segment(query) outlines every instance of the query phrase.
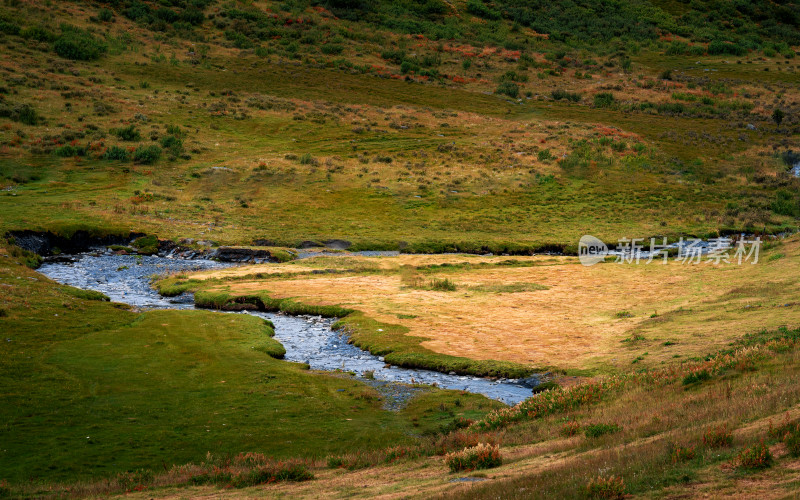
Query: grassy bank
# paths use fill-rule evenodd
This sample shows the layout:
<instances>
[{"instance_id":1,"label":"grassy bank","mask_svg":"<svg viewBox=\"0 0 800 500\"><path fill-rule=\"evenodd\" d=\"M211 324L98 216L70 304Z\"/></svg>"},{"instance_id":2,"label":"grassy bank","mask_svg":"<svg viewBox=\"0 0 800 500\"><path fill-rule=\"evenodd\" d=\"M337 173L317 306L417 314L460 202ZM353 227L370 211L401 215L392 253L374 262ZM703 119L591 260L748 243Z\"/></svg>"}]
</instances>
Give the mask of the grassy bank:
<instances>
[{"instance_id":1,"label":"grassy bank","mask_svg":"<svg viewBox=\"0 0 800 500\"><path fill-rule=\"evenodd\" d=\"M464 358L471 359L472 373L519 375L518 371L497 361L540 369L555 368L577 375L626 372L630 367L654 367L700 356L722 347L743 333L800 322L800 313L795 305L799 285L789 277L800 267L800 237L794 235L761 244L758 263L752 258L739 264L735 257L716 265L704 256L698 264L677 260L618 264L611 260L586 268L574 257L550 256L409 255L370 257L347 255L311 258L283 264L267 264L203 272L163 280L159 286L202 290L198 300L214 302L214 307L239 307L250 298L260 297L264 307L296 309L296 303L315 305L313 310L342 318L348 310L356 310L338 323L349 332L353 343L398 364L462 371Z\"/></svg>"},{"instance_id":2,"label":"grassy bank","mask_svg":"<svg viewBox=\"0 0 800 500\"><path fill-rule=\"evenodd\" d=\"M27 483L28 495L41 494L54 484L88 478L111 477L126 471L163 469L173 464L200 463L208 452L221 456L253 451L279 458L298 456L312 457L412 443L423 434L434 431L465 411L482 413L497 405L479 396L461 395L464 406L455 414L416 424L405 415L383 410L379 395L369 387L346 376L340 377L307 371L302 365L274 359L283 356L283 347L272 338L272 327L257 317L201 311L164 311L134 312L120 304L111 303L103 296L56 284L19 263L25 256L16 257L3 246L0 250L0 328L4 332L0 360L0 384L3 388L0 465L3 479L14 485ZM432 392L423 406L434 407L449 397L445 392Z\"/></svg>"},{"instance_id":3,"label":"grassy bank","mask_svg":"<svg viewBox=\"0 0 800 500\"><path fill-rule=\"evenodd\" d=\"M792 381L797 377L800 330L784 328L741 337L729 348L708 354L707 361L699 360L654 370L645 370L596 380L586 384L543 393L512 409L502 409L472 423L467 419L453 426L446 435L408 447L397 447L332 456L326 460L306 463L315 479L307 482L263 485L225 493L232 498L278 495L314 498L351 494L354 482L364 495L405 494L451 498L484 498L491 495L506 498L615 498L629 495L646 498L662 498L666 496L776 494L789 498L799 491L794 472L800 461L800 392ZM499 444L503 465L494 464L489 470L451 472L445 462L445 454L474 446L478 443ZM166 480L170 474L161 474L143 485L153 489L126 494L127 499L175 495L199 496L218 491L206 486L176 488ZM426 416L437 411L452 411L463 403L451 398L432 411L421 407L408 408L416 415ZM484 424L511 413L521 416L506 422L502 430L485 428ZM478 478L477 484L463 484L452 480L465 477ZM704 370L709 374L698 379L697 374Z\"/></svg>"},{"instance_id":4,"label":"grassy bank","mask_svg":"<svg viewBox=\"0 0 800 500\"><path fill-rule=\"evenodd\" d=\"M262 311L283 312L289 314L305 314L341 318L333 327L347 332L352 344L377 356L383 356L387 363L406 368L423 368L447 373L452 371L458 374L489 377L520 378L533 374L537 369L515 363L491 360L478 360L436 353L419 345L427 338L407 335L408 329L402 326L378 322L357 311L333 305L310 305L287 298L281 299L270 298L266 293L247 295L235 295L224 292L202 290L195 292L195 306L200 307L232 311L252 309ZM180 285L168 284L163 288L170 293L176 289L188 290L192 284L186 282ZM200 281L195 281L194 287L198 285Z\"/></svg>"}]
</instances>

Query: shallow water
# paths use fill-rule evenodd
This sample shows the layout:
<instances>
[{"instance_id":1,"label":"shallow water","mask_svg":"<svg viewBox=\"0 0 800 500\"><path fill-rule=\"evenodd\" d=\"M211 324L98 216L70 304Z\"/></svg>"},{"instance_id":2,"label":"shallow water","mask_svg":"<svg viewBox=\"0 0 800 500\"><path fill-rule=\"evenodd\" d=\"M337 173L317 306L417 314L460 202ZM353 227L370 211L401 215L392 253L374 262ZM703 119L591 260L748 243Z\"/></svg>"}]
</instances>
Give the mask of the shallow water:
<instances>
[{"instance_id":1,"label":"shallow water","mask_svg":"<svg viewBox=\"0 0 800 500\"><path fill-rule=\"evenodd\" d=\"M275 337L286 349L285 360L309 363L311 369L352 371L380 390L386 396L392 393L391 386L397 383L434 385L443 388L478 393L509 404L514 404L530 396L531 389L512 380L491 380L478 377L451 375L427 370L409 369L386 365L381 357L375 356L348 343L346 336L332 329L333 319L311 316L301 316L256 312L243 312L271 320L275 325ZM150 276L184 271L221 268L229 265L207 260L183 260L152 256L113 255L107 252L96 252L45 262L38 271L58 282L80 288L101 291L113 300L142 308L194 309L193 297L189 294L173 298L160 297L150 286ZM401 401L411 393L406 390L392 399Z\"/></svg>"}]
</instances>

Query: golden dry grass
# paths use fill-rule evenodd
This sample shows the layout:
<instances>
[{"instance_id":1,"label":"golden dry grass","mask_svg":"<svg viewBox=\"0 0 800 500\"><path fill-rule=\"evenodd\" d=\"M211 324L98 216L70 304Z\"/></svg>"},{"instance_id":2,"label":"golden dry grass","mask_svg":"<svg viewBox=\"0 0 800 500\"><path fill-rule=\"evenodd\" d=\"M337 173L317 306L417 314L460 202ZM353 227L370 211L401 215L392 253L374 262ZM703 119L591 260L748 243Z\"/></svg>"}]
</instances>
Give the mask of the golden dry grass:
<instances>
[{"instance_id":1,"label":"golden dry grass","mask_svg":"<svg viewBox=\"0 0 800 500\"><path fill-rule=\"evenodd\" d=\"M800 287L796 279L800 265L800 240L795 236L774 249L762 253L758 265L662 264L620 265L611 262L585 268L574 258L530 257L516 258L538 264L530 267L468 267L425 274L424 278L448 278L457 284L457 291L449 292L408 287L407 272L400 267L446 263L496 263L509 257L403 255L396 257L323 257L287 264L268 264L199 274L193 277L238 278L213 287L238 294L266 290L275 298L292 297L309 304L338 305L356 309L379 321L407 326L410 334L429 338L422 344L433 351L479 359L495 359L570 369L609 369L626 367L639 356L642 364L662 363L678 356L700 355L721 348L732 339L752 331L799 323L800 309L796 301ZM308 272L311 267L330 269L378 269L373 273L310 275L264 280L245 278L249 273ZM500 286L542 284L548 289L497 294ZM618 317L627 310L632 317Z\"/></svg>"}]
</instances>

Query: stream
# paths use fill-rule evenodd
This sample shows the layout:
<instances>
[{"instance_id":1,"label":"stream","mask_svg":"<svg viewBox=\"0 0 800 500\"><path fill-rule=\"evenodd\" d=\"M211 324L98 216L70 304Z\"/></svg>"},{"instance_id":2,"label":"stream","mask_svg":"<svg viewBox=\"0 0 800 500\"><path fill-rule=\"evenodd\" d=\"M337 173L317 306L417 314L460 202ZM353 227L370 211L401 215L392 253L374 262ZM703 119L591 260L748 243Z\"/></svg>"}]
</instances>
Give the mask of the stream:
<instances>
[{"instance_id":1,"label":"stream","mask_svg":"<svg viewBox=\"0 0 800 500\"><path fill-rule=\"evenodd\" d=\"M376 388L385 397L385 408L397 409L419 389L404 384L420 384L480 394L513 405L531 396L531 382L535 385L536 377L526 380L503 379L495 380L477 377L448 374L427 370L403 368L387 365L383 359L348 343L346 335L333 330L331 326L336 320L317 316L292 316L280 313L243 312L230 314L252 314L272 321L275 326L275 337L286 349L285 360L306 363L314 370L353 372L365 382ZM93 252L47 259L37 271L57 282L84 289L99 291L110 297L112 301L125 303L138 308L194 309L194 302L191 293L171 298L161 297L150 285L150 276L177 272L224 268L231 265L209 260L189 260L152 256L116 255L104 248Z\"/></svg>"}]
</instances>

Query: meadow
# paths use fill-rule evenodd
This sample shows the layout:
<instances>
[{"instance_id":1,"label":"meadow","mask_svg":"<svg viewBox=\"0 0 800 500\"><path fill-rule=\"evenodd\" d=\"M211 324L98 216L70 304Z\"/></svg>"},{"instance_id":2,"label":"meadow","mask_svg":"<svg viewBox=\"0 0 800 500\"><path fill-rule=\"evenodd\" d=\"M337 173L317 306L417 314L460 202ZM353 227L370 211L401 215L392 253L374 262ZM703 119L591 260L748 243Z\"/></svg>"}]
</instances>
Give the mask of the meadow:
<instances>
[{"instance_id":1,"label":"meadow","mask_svg":"<svg viewBox=\"0 0 800 500\"><path fill-rule=\"evenodd\" d=\"M792 169L800 162L799 8L796 2L633 1L383 0L152 0L64 1L4 0L0 5L0 460L0 497L445 497L646 498L718 496L780 498L796 495L798 462L797 355L800 182ZM146 234L138 250L120 244L113 251L149 253L176 246L201 253L228 246L268 251L278 262L154 278L153 286L167 297L191 291L202 311L136 310L95 293L58 285L34 271L42 258L18 248L14 233L25 230L123 240ZM547 372L547 384L516 408L468 393L426 389L397 411L384 409L380 393L347 372L319 372L285 361L271 325L253 317L219 312L244 308L332 316L354 344L397 366L429 368L461 375L517 378ZM579 238L589 233L612 245L622 238L708 238L743 233L761 236L765 243L758 265L581 265L575 256ZM342 250L399 250L396 256L358 256ZM323 254L296 260L300 251Z\"/></svg>"}]
</instances>

